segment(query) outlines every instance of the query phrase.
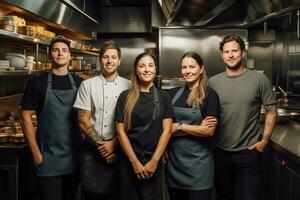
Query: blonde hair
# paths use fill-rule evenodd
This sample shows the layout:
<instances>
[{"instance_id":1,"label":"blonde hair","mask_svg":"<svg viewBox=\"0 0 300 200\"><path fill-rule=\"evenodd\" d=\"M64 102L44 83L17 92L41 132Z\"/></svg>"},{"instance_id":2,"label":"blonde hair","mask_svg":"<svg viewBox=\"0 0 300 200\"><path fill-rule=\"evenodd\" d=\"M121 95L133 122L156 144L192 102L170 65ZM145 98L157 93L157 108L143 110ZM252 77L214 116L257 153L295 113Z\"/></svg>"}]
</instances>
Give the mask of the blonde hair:
<instances>
[{"instance_id":1,"label":"blonde hair","mask_svg":"<svg viewBox=\"0 0 300 200\"><path fill-rule=\"evenodd\" d=\"M186 101L187 105L192 106L193 104L200 105L202 104L205 97L206 84L207 80L206 71L205 73L204 65L203 61L201 57L198 53L194 52L191 51L184 54L181 60L181 63L183 59L187 57L192 58L196 61L200 68L204 68L203 69L202 75L199 78L197 87L193 88L189 94L189 95Z\"/></svg>"},{"instance_id":2,"label":"blonde hair","mask_svg":"<svg viewBox=\"0 0 300 200\"><path fill-rule=\"evenodd\" d=\"M140 94L140 90L139 79L136 73L138 73L136 71L138 62L144 57L148 56L152 58L154 61L156 67L157 65L156 60L153 54L152 54L148 52L144 52L146 53L139 54L136 58L134 64L134 71L131 75L131 86L128 93L126 100L125 106L123 112L125 129L126 131L130 129L131 127L131 119L132 111L135 105L139 98Z\"/></svg>"}]
</instances>

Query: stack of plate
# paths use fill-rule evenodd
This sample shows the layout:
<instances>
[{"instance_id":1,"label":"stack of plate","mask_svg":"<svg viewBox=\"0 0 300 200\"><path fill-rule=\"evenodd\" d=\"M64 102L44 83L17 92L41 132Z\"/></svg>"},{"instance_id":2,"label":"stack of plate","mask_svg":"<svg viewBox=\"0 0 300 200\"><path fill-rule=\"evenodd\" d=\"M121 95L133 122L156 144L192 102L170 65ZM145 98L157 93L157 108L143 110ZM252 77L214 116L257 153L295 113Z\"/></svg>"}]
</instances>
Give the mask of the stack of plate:
<instances>
[{"instance_id":1,"label":"stack of plate","mask_svg":"<svg viewBox=\"0 0 300 200\"><path fill-rule=\"evenodd\" d=\"M8 60L0 60L0 70L5 70L9 69L10 64Z\"/></svg>"}]
</instances>

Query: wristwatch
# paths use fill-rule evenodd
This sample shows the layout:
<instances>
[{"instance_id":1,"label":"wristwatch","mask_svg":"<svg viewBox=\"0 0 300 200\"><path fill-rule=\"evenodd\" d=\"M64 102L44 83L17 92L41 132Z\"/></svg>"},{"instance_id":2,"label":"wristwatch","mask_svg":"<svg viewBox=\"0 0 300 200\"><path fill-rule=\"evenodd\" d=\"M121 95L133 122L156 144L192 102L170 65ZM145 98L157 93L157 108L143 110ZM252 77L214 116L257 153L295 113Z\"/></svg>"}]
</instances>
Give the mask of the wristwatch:
<instances>
[{"instance_id":1,"label":"wristwatch","mask_svg":"<svg viewBox=\"0 0 300 200\"><path fill-rule=\"evenodd\" d=\"M178 123L177 126L177 131L181 131L182 129L182 123Z\"/></svg>"}]
</instances>

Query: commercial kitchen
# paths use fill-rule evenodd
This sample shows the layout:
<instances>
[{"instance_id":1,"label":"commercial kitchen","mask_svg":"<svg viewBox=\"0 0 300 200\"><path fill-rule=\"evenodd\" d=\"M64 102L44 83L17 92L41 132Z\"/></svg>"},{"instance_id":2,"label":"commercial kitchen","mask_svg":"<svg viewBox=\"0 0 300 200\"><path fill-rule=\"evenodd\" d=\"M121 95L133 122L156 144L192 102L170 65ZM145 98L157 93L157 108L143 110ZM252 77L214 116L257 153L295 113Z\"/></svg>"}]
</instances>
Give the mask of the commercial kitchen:
<instances>
[{"instance_id":1,"label":"commercial kitchen","mask_svg":"<svg viewBox=\"0 0 300 200\"><path fill-rule=\"evenodd\" d=\"M269 145L263 155L263 174L264 190L263 199L278 200L300 200L300 58L300 0L294 0L42 0L1 0L0 5L0 200L29 200L37 198L37 186L35 182L31 156L24 139L20 122L19 106L26 83L30 79L50 69L52 64L48 57L50 41L55 35L63 35L71 40L71 61L68 69L85 79L99 75L99 49L105 40L114 40L122 48L122 61L118 74L128 78L133 69L134 58L140 53L148 50L158 56L159 70L156 80L156 87L166 90L185 83L180 76L180 58L187 51L197 51L204 59L208 77L226 70L219 53L219 43L226 34L239 34L246 43L247 57L244 63L249 70L255 70L266 75L272 83L273 91L277 98L278 114L277 124ZM262 108L261 121L264 122L264 109Z\"/></svg>"}]
</instances>

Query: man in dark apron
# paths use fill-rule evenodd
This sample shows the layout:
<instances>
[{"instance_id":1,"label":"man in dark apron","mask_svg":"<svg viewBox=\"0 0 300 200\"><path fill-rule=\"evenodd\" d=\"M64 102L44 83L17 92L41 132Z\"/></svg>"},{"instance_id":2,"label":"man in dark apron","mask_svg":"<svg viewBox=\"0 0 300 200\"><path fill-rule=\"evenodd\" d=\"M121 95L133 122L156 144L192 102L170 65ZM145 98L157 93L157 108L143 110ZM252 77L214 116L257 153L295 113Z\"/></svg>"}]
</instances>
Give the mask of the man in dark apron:
<instances>
[{"instance_id":1,"label":"man in dark apron","mask_svg":"<svg viewBox=\"0 0 300 200\"><path fill-rule=\"evenodd\" d=\"M28 82L21 105L22 110L21 113L23 121L23 128L27 143L32 153L36 174L38 178L38 183L40 190L41 198L47 200L73 200L78 186L78 155L77 151L81 138L80 138L76 112L73 108L73 104L76 98L77 88L81 82L81 78L68 72L68 65L70 58L70 41L60 35L51 41L49 58L52 60L52 67L51 71L34 78ZM37 114L38 124L36 133L34 130L32 119L34 112Z\"/></svg>"}]
</instances>

